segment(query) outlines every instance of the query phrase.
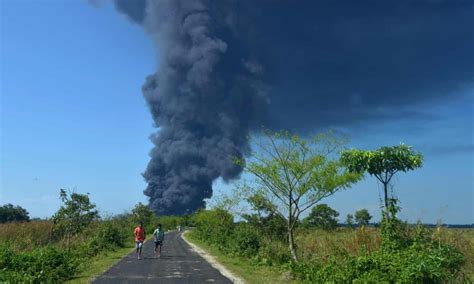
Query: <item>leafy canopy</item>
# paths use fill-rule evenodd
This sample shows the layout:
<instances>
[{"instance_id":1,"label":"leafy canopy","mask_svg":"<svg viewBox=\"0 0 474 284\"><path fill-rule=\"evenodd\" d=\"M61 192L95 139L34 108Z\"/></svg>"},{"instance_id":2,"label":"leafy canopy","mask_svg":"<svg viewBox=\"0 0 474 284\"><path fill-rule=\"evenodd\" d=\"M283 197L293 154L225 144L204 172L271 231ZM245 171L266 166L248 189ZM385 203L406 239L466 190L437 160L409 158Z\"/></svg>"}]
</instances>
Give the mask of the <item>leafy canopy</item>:
<instances>
[{"instance_id":1,"label":"leafy canopy","mask_svg":"<svg viewBox=\"0 0 474 284\"><path fill-rule=\"evenodd\" d=\"M376 176L379 181L385 184L389 182L394 174L401 171L406 172L421 167L423 163L423 157L421 153L413 151L411 147L403 144L396 146L385 146L373 151L369 151L354 149L342 151L341 158L342 163L348 167L350 171L361 173L367 172L371 175Z\"/></svg>"},{"instance_id":2,"label":"leafy canopy","mask_svg":"<svg viewBox=\"0 0 474 284\"><path fill-rule=\"evenodd\" d=\"M256 141L257 152L253 154L253 159L245 165L246 170L254 175L257 183L263 191L272 194L286 211L291 211L290 219L295 219L299 217L300 213L310 208L320 200L333 194L340 189L348 188L354 183L360 180L361 174L348 171L335 156L344 142L331 133L317 135L311 139L303 139L295 135L292 135L285 131L274 133L265 130L261 141Z\"/></svg>"},{"instance_id":3,"label":"leafy canopy","mask_svg":"<svg viewBox=\"0 0 474 284\"><path fill-rule=\"evenodd\" d=\"M60 197L63 204L57 212L52 216L52 220L57 231L64 233L68 236L82 232L92 221L99 218L98 211L95 209L96 205L91 202L88 194L81 194L74 192L68 195L65 189L60 189Z\"/></svg>"},{"instance_id":4,"label":"leafy canopy","mask_svg":"<svg viewBox=\"0 0 474 284\"><path fill-rule=\"evenodd\" d=\"M293 236L293 232L301 213L312 207L321 200L332 195L339 190L348 188L354 183L360 180L362 174L355 172L351 172L339 161L338 152L345 142L331 132L317 135L310 139L304 139L284 131L275 133L268 131L264 131L262 136L255 141L257 151L253 153L252 157L247 164L242 160L235 161L243 166L247 171L255 176L256 190L261 191L264 198L275 201L275 207L280 215L286 219L289 247L293 260L298 261Z\"/></svg>"}]
</instances>

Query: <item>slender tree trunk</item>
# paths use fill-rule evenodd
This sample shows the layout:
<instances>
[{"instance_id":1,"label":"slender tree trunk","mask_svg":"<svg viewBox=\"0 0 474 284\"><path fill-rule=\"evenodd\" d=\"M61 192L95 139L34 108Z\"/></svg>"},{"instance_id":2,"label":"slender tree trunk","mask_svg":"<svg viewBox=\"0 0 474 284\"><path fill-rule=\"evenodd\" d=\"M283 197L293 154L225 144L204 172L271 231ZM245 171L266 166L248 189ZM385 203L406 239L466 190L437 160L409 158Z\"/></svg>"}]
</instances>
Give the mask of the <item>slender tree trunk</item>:
<instances>
[{"instance_id":1,"label":"slender tree trunk","mask_svg":"<svg viewBox=\"0 0 474 284\"><path fill-rule=\"evenodd\" d=\"M294 241L293 230L289 228L288 229L289 247L292 259L296 262L298 262L298 259L296 251L296 247Z\"/></svg>"},{"instance_id":2,"label":"slender tree trunk","mask_svg":"<svg viewBox=\"0 0 474 284\"><path fill-rule=\"evenodd\" d=\"M388 210L388 183L384 183L384 199L385 209Z\"/></svg>"},{"instance_id":3,"label":"slender tree trunk","mask_svg":"<svg viewBox=\"0 0 474 284\"><path fill-rule=\"evenodd\" d=\"M287 230L288 234L289 248L291 255L291 256L295 262L299 262L298 261L296 250L296 247L294 242L293 229L294 229L293 222L294 222L293 217L293 210L291 201L291 197L290 200L290 204L288 209L288 215Z\"/></svg>"},{"instance_id":4,"label":"slender tree trunk","mask_svg":"<svg viewBox=\"0 0 474 284\"><path fill-rule=\"evenodd\" d=\"M387 220L391 220L389 207L388 192L388 182L384 182L384 197L385 211L384 215L386 216Z\"/></svg>"}]
</instances>

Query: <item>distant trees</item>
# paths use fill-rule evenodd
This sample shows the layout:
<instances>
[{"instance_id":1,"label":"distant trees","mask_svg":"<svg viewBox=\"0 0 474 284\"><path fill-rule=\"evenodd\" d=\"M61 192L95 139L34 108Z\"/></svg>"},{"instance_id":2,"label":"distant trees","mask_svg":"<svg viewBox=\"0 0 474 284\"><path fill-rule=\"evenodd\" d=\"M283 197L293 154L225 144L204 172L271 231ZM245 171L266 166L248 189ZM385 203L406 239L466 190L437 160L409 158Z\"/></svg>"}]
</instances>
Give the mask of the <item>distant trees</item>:
<instances>
[{"instance_id":1,"label":"distant trees","mask_svg":"<svg viewBox=\"0 0 474 284\"><path fill-rule=\"evenodd\" d=\"M330 207L326 204L320 204L314 207L313 207L309 216L303 219L303 223L317 227L326 230L334 230L337 226L337 218L340 214L338 212Z\"/></svg>"},{"instance_id":2,"label":"distant trees","mask_svg":"<svg viewBox=\"0 0 474 284\"><path fill-rule=\"evenodd\" d=\"M366 225L368 225L370 220L372 217L369 213L367 209L360 209L355 212L355 219L359 226Z\"/></svg>"},{"instance_id":3,"label":"distant trees","mask_svg":"<svg viewBox=\"0 0 474 284\"><path fill-rule=\"evenodd\" d=\"M349 227L352 228L354 227L354 216L351 214L347 214L346 218L346 222Z\"/></svg>"},{"instance_id":4,"label":"distant trees","mask_svg":"<svg viewBox=\"0 0 474 284\"><path fill-rule=\"evenodd\" d=\"M28 221L30 220L28 211L27 210L19 206L15 206L11 204L6 204L0 207L0 223L13 222L17 221L20 222L24 221Z\"/></svg>"},{"instance_id":5,"label":"distant trees","mask_svg":"<svg viewBox=\"0 0 474 284\"><path fill-rule=\"evenodd\" d=\"M293 260L298 261L297 253L294 238L294 230L301 213L312 207L321 200L332 195L339 190L349 187L361 178L361 174L356 172L349 172L336 156L343 143L331 133L316 136L308 140L299 138L286 132L273 133L265 130L261 138L255 143L257 150L250 161L245 162L241 160L236 161L244 166L246 170L255 176L258 188L266 199L275 200L278 212L286 219L289 248Z\"/></svg>"}]
</instances>

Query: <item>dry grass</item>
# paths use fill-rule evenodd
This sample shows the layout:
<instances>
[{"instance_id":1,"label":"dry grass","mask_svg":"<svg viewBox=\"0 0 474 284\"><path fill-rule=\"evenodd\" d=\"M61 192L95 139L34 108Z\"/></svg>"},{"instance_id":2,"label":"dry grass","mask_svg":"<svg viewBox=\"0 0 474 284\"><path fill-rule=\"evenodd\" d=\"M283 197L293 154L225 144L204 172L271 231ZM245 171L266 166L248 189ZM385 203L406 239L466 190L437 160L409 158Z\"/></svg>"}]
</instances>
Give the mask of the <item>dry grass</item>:
<instances>
[{"instance_id":1,"label":"dry grass","mask_svg":"<svg viewBox=\"0 0 474 284\"><path fill-rule=\"evenodd\" d=\"M357 255L363 249L370 252L379 248L380 244L380 238L378 233L378 229L365 227L357 229L339 228L333 231L315 230L305 230L298 232L296 239L297 245L299 247L300 255L303 261L319 260L326 261L330 256L334 257L335 253L342 255L348 253L351 255Z\"/></svg>"},{"instance_id":2,"label":"dry grass","mask_svg":"<svg viewBox=\"0 0 474 284\"><path fill-rule=\"evenodd\" d=\"M474 229L457 229L441 228L436 230L435 234L441 241L452 244L460 250L464 254L465 258L465 263L463 266L462 272L466 275L468 275L471 280L474 280Z\"/></svg>"},{"instance_id":3,"label":"dry grass","mask_svg":"<svg viewBox=\"0 0 474 284\"><path fill-rule=\"evenodd\" d=\"M32 222L12 223L8 223L0 224L0 243L10 243L13 248L20 251L30 250L36 247L44 246L50 243L52 227L52 223L48 221L30 221Z\"/></svg>"},{"instance_id":4,"label":"dry grass","mask_svg":"<svg viewBox=\"0 0 474 284\"><path fill-rule=\"evenodd\" d=\"M346 253L356 256L362 248L369 252L379 248L380 244L380 236L378 228L367 227L355 229L343 228L339 228L333 231L315 230L302 230L297 233L296 240L300 256L304 261L319 260L325 261L331 256L343 255ZM463 273L474 280L474 229L460 229L441 228L433 230L434 237L442 242L451 244L459 249L465 255L465 263L462 269Z\"/></svg>"}]
</instances>

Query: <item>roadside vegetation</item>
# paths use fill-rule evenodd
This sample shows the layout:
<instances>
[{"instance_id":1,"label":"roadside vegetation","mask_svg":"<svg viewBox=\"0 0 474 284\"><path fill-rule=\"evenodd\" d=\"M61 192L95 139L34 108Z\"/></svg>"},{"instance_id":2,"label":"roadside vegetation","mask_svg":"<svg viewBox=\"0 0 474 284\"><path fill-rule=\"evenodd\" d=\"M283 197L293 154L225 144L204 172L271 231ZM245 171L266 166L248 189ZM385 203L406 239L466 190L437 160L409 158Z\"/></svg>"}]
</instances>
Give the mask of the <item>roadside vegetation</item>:
<instances>
[{"instance_id":1,"label":"roadside vegetation","mask_svg":"<svg viewBox=\"0 0 474 284\"><path fill-rule=\"evenodd\" d=\"M468 282L472 280L474 249L474 230L454 230L441 227L430 229L421 224L411 225L401 221L396 215L401 209L390 182L393 175L417 169L423 165L423 156L405 145L383 147L373 151L351 150L344 149L342 141L330 133L306 140L285 132L277 133L265 132L256 145L261 148L258 155L253 155L250 162L239 161L255 179L248 184L235 189L239 197L221 198L212 210L203 210L195 214L193 221L196 227L191 236L229 257L244 258L256 266L274 267L282 274L274 277L279 279L290 273L290 280L311 283L345 283L349 282L366 283L394 282L415 283ZM365 208L345 217L348 224L343 228L336 226L339 213L322 202L327 196L336 195L338 190L347 190L366 174L376 177L383 186L383 199L381 203L381 222L375 226L368 226L372 217ZM251 209L243 214L236 213L232 206L240 206L243 199ZM301 219L299 214L305 210L309 211L308 217Z\"/></svg>"},{"instance_id":2,"label":"roadside vegetation","mask_svg":"<svg viewBox=\"0 0 474 284\"><path fill-rule=\"evenodd\" d=\"M133 234L133 228L140 222L144 222L148 232L152 232L153 227L159 222L163 223L165 229L172 229L181 224L183 217L164 217L160 219L146 206L142 204L137 204L132 212L110 217L101 217L87 194L81 194L60 189L60 196L63 205L50 219L29 221L23 217L28 215L25 209L8 205L2 207L11 216L21 216L16 219L10 217L0 225L0 283L61 283L67 280L72 280L76 283L88 283L91 277L97 276L125 255L131 251L134 243Z\"/></svg>"}]
</instances>

